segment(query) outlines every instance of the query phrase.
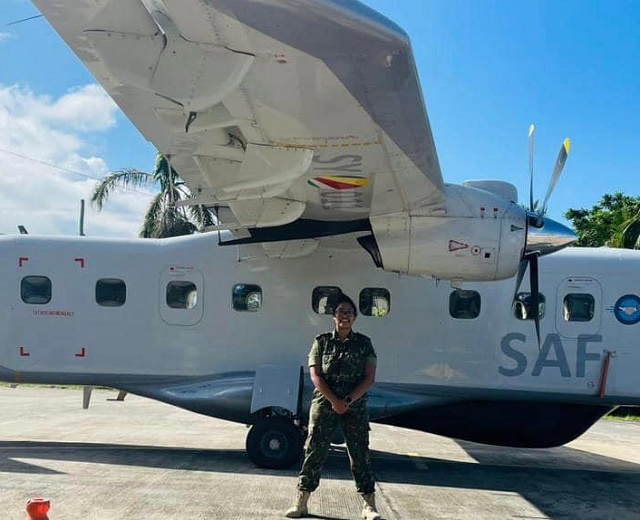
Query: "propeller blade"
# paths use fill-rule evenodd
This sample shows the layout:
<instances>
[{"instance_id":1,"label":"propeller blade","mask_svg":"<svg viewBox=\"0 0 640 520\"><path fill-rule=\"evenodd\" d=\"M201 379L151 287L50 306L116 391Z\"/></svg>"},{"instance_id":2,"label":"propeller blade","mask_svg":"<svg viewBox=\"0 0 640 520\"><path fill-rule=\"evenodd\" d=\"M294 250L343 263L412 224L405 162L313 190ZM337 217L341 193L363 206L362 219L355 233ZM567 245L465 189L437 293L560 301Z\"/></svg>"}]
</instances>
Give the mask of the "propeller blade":
<instances>
[{"instance_id":1,"label":"propeller blade","mask_svg":"<svg viewBox=\"0 0 640 520\"><path fill-rule=\"evenodd\" d=\"M525 257L520 262L517 273L515 289L514 295L512 301L512 308L516 304L517 300L517 296L527 267L527 261Z\"/></svg>"},{"instance_id":2,"label":"propeller blade","mask_svg":"<svg viewBox=\"0 0 640 520\"><path fill-rule=\"evenodd\" d=\"M528 143L529 159L530 186L530 198L529 211L533 211L534 207L533 194L533 185L534 163L534 141L535 125L531 123L529 130L529 139Z\"/></svg>"},{"instance_id":3,"label":"propeller blade","mask_svg":"<svg viewBox=\"0 0 640 520\"><path fill-rule=\"evenodd\" d=\"M533 317L535 325L537 341L539 350L541 345L540 330L539 301L539 288L538 265L538 253L536 252L528 255L530 274L530 287L532 299L532 303Z\"/></svg>"},{"instance_id":4,"label":"propeller blade","mask_svg":"<svg viewBox=\"0 0 640 520\"><path fill-rule=\"evenodd\" d=\"M565 165L570 149L571 143L568 137L564 141L557 158L547 192L542 206L541 215L545 215L548 200L555 187Z\"/></svg>"}]
</instances>

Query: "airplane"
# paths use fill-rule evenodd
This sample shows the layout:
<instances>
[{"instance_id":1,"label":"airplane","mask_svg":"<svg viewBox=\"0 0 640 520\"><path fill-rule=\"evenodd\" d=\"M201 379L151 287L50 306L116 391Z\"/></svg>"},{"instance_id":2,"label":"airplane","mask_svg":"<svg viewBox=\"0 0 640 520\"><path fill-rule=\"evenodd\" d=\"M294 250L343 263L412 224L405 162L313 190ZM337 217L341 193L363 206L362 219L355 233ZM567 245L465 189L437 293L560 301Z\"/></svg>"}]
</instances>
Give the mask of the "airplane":
<instances>
[{"instance_id":1,"label":"airplane","mask_svg":"<svg viewBox=\"0 0 640 520\"><path fill-rule=\"evenodd\" d=\"M250 425L246 441L247 454L258 467L289 468L300 456L312 386L304 370L311 339L329 326L333 299L343 291L357 299L360 314L355 327L373 338L379 359L377 381L369 393L371 420L489 444L536 447L556 446L574 439L615 406L640 404L635 372L640 360L632 338L640 318L640 300L632 291L638 252L566 248L576 238L572 231L544 216L547 202L566 160L569 146L564 142L541 211L520 207L515 187L503 181L473 181L457 186L443 182L407 35L386 18L353 0L33 0L38 8L143 134L167 157L195 195L186 204L202 204L215 210L219 223L207 233L161 240L75 237L0 236L0 258L6 267L0 275L0 380L52 384L104 385L204 414Z\"/></svg>"}]
</instances>

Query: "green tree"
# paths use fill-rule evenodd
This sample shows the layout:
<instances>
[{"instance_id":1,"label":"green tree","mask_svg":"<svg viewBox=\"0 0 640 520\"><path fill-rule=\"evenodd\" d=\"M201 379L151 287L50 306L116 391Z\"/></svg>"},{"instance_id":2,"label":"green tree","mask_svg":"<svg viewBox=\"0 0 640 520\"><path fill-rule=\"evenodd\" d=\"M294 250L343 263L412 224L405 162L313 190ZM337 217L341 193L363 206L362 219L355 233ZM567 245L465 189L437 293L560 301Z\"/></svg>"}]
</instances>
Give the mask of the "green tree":
<instances>
[{"instance_id":1,"label":"green tree","mask_svg":"<svg viewBox=\"0 0 640 520\"><path fill-rule=\"evenodd\" d=\"M574 228L579 237L576 245L581 246L597 247L605 245L612 247L639 248L640 226L640 197L631 197L618 192L612 194L606 194L602 197L601 201L590 209L569 209L565 214L565 218L572 222Z\"/></svg>"},{"instance_id":2,"label":"green tree","mask_svg":"<svg viewBox=\"0 0 640 520\"><path fill-rule=\"evenodd\" d=\"M143 225L138 236L145 238L163 238L191 234L197 231L203 231L206 226L214 225L215 219L211 212L205 207L200 205L183 207L175 207L174 202L191 198L191 194L187 186L174 169L169 167L169 163L163 155L157 152L154 171L149 173L133 169L123 169L112 172L103 179L96 187L91 198L92 205L100 212L112 192L119 189L136 188L154 185L158 186L160 190L158 194L154 196L144 217Z\"/></svg>"}]
</instances>

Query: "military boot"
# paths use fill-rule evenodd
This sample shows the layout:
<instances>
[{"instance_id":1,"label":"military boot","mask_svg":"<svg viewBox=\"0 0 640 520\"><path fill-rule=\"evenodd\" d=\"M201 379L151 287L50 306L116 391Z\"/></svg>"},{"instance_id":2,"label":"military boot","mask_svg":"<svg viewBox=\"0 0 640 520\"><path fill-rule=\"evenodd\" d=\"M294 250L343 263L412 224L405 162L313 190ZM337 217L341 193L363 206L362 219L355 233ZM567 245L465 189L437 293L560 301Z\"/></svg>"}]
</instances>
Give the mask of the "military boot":
<instances>
[{"instance_id":1,"label":"military boot","mask_svg":"<svg viewBox=\"0 0 640 520\"><path fill-rule=\"evenodd\" d=\"M375 493L362 495L365 502L362 512L361 517L364 520L378 520L381 518L376 509L375 500Z\"/></svg>"},{"instance_id":2,"label":"military boot","mask_svg":"<svg viewBox=\"0 0 640 520\"><path fill-rule=\"evenodd\" d=\"M300 518L306 516L308 513L307 503L310 496L310 492L306 491L298 491L297 497L295 501L291 507L286 511L285 516L289 518Z\"/></svg>"}]
</instances>

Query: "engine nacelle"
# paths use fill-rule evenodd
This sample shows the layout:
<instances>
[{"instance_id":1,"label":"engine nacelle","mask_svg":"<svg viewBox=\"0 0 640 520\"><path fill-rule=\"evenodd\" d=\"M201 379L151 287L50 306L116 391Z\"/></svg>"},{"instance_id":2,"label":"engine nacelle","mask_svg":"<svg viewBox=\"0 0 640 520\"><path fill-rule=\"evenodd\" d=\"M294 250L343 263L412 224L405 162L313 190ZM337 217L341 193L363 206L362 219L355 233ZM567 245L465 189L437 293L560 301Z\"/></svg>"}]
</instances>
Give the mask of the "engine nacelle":
<instances>
[{"instance_id":1,"label":"engine nacelle","mask_svg":"<svg viewBox=\"0 0 640 520\"><path fill-rule=\"evenodd\" d=\"M444 211L433 213L404 212L371 217L370 220L384 270L422 276L471 281L488 281L510 278L516 274L526 242L526 211L516 204L488 191L467 186L445 185L446 205Z\"/></svg>"}]
</instances>

